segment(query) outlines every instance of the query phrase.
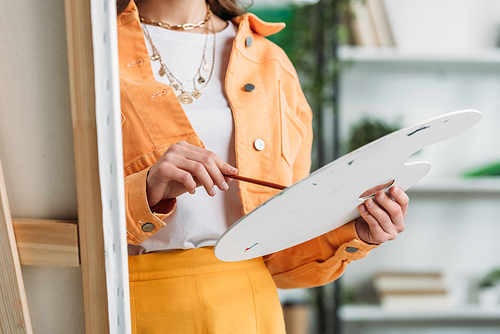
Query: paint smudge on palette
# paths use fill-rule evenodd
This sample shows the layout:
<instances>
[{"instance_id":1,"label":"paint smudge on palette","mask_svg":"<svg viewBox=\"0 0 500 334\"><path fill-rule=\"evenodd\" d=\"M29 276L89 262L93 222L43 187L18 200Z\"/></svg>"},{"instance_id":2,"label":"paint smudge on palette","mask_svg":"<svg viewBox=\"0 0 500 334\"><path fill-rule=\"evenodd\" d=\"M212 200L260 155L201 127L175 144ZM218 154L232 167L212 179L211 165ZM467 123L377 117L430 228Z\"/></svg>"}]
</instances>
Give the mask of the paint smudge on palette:
<instances>
[{"instance_id":1,"label":"paint smudge on palette","mask_svg":"<svg viewBox=\"0 0 500 334\"><path fill-rule=\"evenodd\" d=\"M244 252L246 252L258 245L259 243L258 242L256 243L251 246L247 248L246 248Z\"/></svg>"},{"instance_id":2,"label":"paint smudge on palette","mask_svg":"<svg viewBox=\"0 0 500 334\"><path fill-rule=\"evenodd\" d=\"M407 136L411 136L420 131L430 128L430 126L423 126L419 128L408 134L407 135Z\"/></svg>"}]
</instances>

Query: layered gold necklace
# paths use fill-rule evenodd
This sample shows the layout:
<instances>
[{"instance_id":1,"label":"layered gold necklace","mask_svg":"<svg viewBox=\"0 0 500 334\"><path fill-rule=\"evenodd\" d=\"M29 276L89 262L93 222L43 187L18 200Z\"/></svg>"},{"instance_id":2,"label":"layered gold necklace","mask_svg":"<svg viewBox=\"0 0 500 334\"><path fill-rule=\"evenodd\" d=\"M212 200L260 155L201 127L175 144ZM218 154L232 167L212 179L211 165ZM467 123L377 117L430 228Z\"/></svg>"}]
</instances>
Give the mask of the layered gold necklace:
<instances>
[{"instance_id":1,"label":"layered gold necklace","mask_svg":"<svg viewBox=\"0 0 500 334\"><path fill-rule=\"evenodd\" d=\"M140 19L141 23L158 26L169 30L175 30L179 29L186 30L190 30L196 28L200 28L205 27L205 26L210 19L212 15L212 13L208 4L207 2L207 13L204 20L200 21L197 23L192 23L178 24L172 25L166 22L154 21L148 18L144 17L140 15Z\"/></svg>"},{"instance_id":2,"label":"layered gold necklace","mask_svg":"<svg viewBox=\"0 0 500 334\"><path fill-rule=\"evenodd\" d=\"M207 3L207 14L204 20L194 24L190 23L176 25L172 25L162 22L156 22L146 18L141 17L144 33L152 49L152 54L150 58L153 61L159 61L160 67L158 74L162 77L166 75L170 83L169 84L176 92L180 92L177 97L181 104L191 104L194 102L193 97L198 100L202 95L201 90L207 86L212 76L214 68L215 62L216 36L210 8ZM205 40L203 54L200 64L193 78L187 82L183 82L173 75L163 60L158 50L154 44L146 25L148 24L158 26L169 30L178 29L189 30L200 27L204 27L210 22L213 35L213 49L212 62L211 66L207 64L206 57L206 53L209 31L207 27L205 31L206 36ZM194 89L191 91L187 91L184 86L192 81ZM202 69L207 72L210 74L206 80L201 73ZM197 82L201 86L197 87Z\"/></svg>"}]
</instances>

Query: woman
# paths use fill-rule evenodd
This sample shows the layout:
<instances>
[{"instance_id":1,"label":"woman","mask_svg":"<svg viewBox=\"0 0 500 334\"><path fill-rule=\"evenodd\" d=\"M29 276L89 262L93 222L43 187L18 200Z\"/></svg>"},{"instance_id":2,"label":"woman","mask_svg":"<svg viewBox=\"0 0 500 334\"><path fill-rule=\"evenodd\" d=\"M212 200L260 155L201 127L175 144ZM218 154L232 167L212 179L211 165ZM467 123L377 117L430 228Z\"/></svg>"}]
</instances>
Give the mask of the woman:
<instances>
[{"instance_id":1,"label":"woman","mask_svg":"<svg viewBox=\"0 0 500 334\"><path fill-rule=\"evenodd\" d=\"M309 174L312 138L311 111L301 90L295 70L283 51L264 37L283 29L284 24L266 23L250 14L245 14L234 0L141 0L119 3L118 29L128 242L133 332L139 333L284 333L283 317L276 289L318 286L332 281L341 275L348 263L363 258L379 244L395 238L404 228L408 197L403 191L391 187L392 199L379 191L375 200L369 199L359 206L360 218L324 235L302 244L261 258L233 263L220 262L213 254L213 247L220 236L233 222L279 192L265 187L231 180L231 175L239 174L288 186Z\"/></svg>"}]
</instances>

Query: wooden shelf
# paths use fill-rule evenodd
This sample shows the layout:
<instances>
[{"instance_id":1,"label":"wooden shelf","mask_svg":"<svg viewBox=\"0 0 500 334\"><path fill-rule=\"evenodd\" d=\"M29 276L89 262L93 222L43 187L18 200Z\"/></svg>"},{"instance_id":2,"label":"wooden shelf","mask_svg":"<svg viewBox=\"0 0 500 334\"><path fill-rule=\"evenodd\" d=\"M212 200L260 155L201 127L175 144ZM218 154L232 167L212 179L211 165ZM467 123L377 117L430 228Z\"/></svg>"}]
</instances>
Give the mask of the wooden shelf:
<instances>
[{"instance_id":1,"label":"wooden shelf","mask_svg":"<svg viewBox=\"0 0 500 334\"><path fill-rule=\"evenodd\" d=\"M408 190L409 193L475 193L496 194L500 194L500 177L475 177L477 178L457 179L424 180Z\"/></svg>"},{"instance_id":2,"label":"wooden shelf","mask_svg":"<svg viewBox=\"0 0 500 334\"><path fill-rule=\"evenodd\" d=\"M388 310L375 305L349 305L341 307L339 315L342 321L350 322L371 321L437 321L450 320L473 321L496 320L500 321L500 308L492 309L475 306L469 306L446 310Z\"/></svg>"},{"instance_id":3,"label":"wooden shelf","mask_svg":"<svg viewBox=\"0 0 500 334\"><path fill-rule=\"evenodd\" d=\"M355 47L351 46L343 46L338 49L338 55L339 59L346 62L351 61L358 63L444 63L455 64L486 65L500 64L500 49L491 49L477 50L473 52L424 52L408 51L395 48Z\"/></svg>"}]
</instances>

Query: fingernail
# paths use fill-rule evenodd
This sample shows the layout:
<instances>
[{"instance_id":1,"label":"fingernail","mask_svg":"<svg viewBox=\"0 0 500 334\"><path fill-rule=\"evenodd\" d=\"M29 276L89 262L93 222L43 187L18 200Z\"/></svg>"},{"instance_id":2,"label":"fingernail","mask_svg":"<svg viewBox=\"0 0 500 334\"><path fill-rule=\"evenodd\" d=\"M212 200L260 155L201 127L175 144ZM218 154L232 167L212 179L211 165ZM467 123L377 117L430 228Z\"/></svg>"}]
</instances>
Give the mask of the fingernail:
<instances>
[{"instance_id":1,"label":"fingernail","mask_svg":"<svg viewBox=\"0 0 500 334\"><path fill-rule=\"evenodd\" d=\"M223 181L221 185L221 189L224 191L228 190L229 188L228 184L224 181Z\"/></svg>"},{"instance_id":2,"label":"fingernail","mask_svg":"<svg viewBox=\"0 0 500 334\"><path fill-rule=\"evenodd\" d=\"M195 195L196 190L194 189L192 190L190 190L189 193L193 195L194 193Z\"/></svg>"},{"instance_id":3,"label":"fingernail","mask_svg":"<svg viewBox=\"0 0 500 334\"><path fill-rule=\"evenodd\" d=\"M374 205L374 203L372 199L368 199L365 203L368 207L368 208L372 208Z\"/></svg>"},{"instance_id":4,"label":"fingernail","mask_svg":"<svg viewBox=\"0 0 500 334\"><path fill-rule=\"evenodd\" d=\"M229 166L228 171L229 169L229 172L233 174L237 174L238 173L238 169L232 166Z\"/></svg>"},{"instance_id":5,"label":"fingernail","mask_svg":"<svg viewBox=\"0 0 500 334\"><path fill-rule=\"evenodd\" d=\"M210 195L213 196L217 195L216 194L215 185L210 191Z\"/></svg>"},{"instance_id":6,"label":"fingernail","mask_svg":"<svg viewBox=\"0 0 500 334\"><path fill-rule=\"evenodd\" d=\"M393 195L397 195L398 193L398 187L394 186L396 187L393 187L392 192Z\"/></svg>"},{"instance_id":7,"label":"fingernail","mask_svg":"<svg viewBox=\"0 0 500 334\"><path fill-rule=\"evenodd\" d=\"M366 210L366 209L365 205L361 205L360 208L361 212L365 212Z\"/></svg>"},{"instance_id":8,"label":"fingernail","mask_svg":"<svg viewBox=\"0 0 500 334\"><path fill-rule=\"evenodd\" d=\"M381 200L383 200L385 198L385 194L382 192L378 195L378 199Z\"/></svg>"}]
</instances>

